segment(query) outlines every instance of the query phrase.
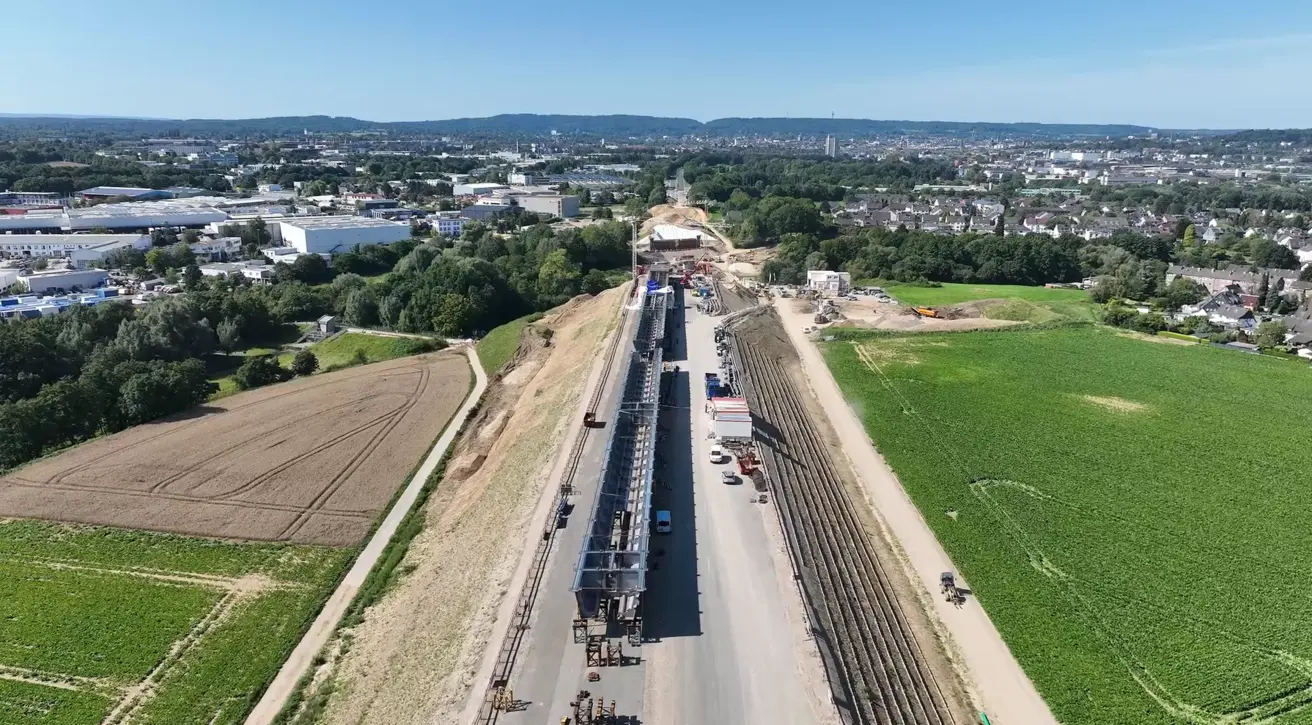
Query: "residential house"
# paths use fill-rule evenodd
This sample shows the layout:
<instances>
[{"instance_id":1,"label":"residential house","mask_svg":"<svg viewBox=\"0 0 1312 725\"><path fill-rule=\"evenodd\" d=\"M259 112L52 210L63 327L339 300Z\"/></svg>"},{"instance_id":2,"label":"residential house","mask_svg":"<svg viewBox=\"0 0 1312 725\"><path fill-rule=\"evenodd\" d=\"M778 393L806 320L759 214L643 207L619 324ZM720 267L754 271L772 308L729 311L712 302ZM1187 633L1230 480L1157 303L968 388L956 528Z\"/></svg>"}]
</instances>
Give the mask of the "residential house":
<instances>
[{"instance_id":1,"label":"residential house","mask_svg":"<svg viewBox=\"0 0 1312 725\"><path fill-rule=\"evenodd\" d=\"M1174 279L1184 277L1202 285L1209 293L1214 295L1232 285L1238 285L1243 294L1255 294L1260 285L1263 275L1250 272L1245 268L1234 265L1220 270L1171 265L1167 269L1166 281L1169 285Z\"/></svg>"}]
</instances>

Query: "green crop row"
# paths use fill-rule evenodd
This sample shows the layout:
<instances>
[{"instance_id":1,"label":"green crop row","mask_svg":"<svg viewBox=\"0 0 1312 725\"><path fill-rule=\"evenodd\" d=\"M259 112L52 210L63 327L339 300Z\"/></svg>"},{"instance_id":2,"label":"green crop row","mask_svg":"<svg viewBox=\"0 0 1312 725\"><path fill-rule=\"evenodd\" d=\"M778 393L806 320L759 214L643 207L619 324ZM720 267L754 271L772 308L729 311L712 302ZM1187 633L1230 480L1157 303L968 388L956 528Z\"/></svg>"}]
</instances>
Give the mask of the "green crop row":
<instances>
[{"instance_id":1,"label":"green crop row","mask_svg":"<svg viewBox=\"0 0 1312 725\"><path fill-rule=\"evenodd\" d=\"M93 725L100 722L109 711L113 703L107 698L96 694L43 686L16 681L0 679L0 723L30 725Z\"/></svg>"},{"instance_id":2,"label":"green crop row","mask_svg":"<svg viewBox=\"0 0 1312 725\"><path fill-rule=\"evenodd\" d=\"M206 635L204 645L183 656L182 661L165 676L159 694L145 706L133 721L145 725L172 725L189 723L223 725L240 723L299 639L303 623L313 616L319 602L317 590L273 591L238 607L227 620Z\"/></svg>"},{"instance_id":3,"label":"green crop row","mask_svg":"<svg viewBox=\"0 0 1312 725\"><path fill-rule=\"evenodd\" d=\"M153 532L92 526L80 526L30 520L0 521L0 557L7 559L74 562L84 565L115 569L136 569L186 572L225 576L236 576L258 572L282 579L297 581L319 579L324 568L334 566L339 554L333 550L279 543L245 543L179 536Z\"/></svg>"},{"instance_id":4,"label":"green crop row","mask_svg":"<svg viewBox=\"0 0 1312 725\"><path fill-rule=\"evenodd\" d=\"M180 639L220 598L218 590L146 580L136 577L75 570L56 570L45 566L0 561L0 613L0 664L83 677L108 677L131 682L145 676L174 640Z\"/></svg>"},{"instance_id":5,"label":"green crop row","mask_svg":"<svg viewBox=\"0 0 1312 725\"><path fill-rule=\"evenodd\" d=\"M163 674L155 694L132 716L133 722L178 725L237 725L293 647L353 551L286 544L238 543L105 528L13 520L0 525L0 633L0 665L37 671L82 688L73 690L0 680L0 723L7 725L95 725L113 705L108 693L135 684L158 666ZM230 583L203 577L237 577L256 573L271 586L221 605ZM172 658L170 648L201 625L201 637ZM98 678L94 686L74 678ZM217 620L206 616L221 611Z\"/></svg>"},{"instance_id":6,"label":"green crop row","mask_svg":"<svg viewBox=\"0 0 1312 725\"><path fill-rule=\"evenodd\" d=\"M1312 374L1304 367L1200 346L1161 344L1091 327L906 336L845 335L823 348L831 370L873 439L1060 720L1068 725L1115 722L1153 725L1252 716L1279 725L1308 721L1312 714L1302 703L1312 669L1312 612L1305 608L1307 542L1312 536L1312 505L1299 479L1312 469L1312 416L1293 413L1312 409Z\"/></svg>"}]
</instances>

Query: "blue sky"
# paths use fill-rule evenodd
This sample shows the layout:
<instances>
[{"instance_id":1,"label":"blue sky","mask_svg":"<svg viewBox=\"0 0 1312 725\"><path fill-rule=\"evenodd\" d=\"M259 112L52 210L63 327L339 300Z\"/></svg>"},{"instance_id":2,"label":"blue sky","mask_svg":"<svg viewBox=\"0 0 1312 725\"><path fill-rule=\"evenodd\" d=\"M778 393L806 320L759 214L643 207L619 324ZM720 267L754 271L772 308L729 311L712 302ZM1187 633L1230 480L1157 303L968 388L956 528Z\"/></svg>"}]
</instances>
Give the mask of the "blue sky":
<instances>
[{"instance_id":1,"label":"blue sky","mask_svg":"<svg viewBox=\"0 0 1312 725\"><path fill-rule=\"evenodd\" d=\"M727 116L829 116L889 119L1132 123L1171 128L1312 127L1312 0L1099 0L882 2L878 0L825 2L710 0L696 2L449 0L128 0L62 0L58 3L16 3L4 10L0 62L10 76L0 93L0 112L223 118L324 114L383 120L419 120L520 112L555 113L630 113L710 119Z\"/></svg>"}]
</instances>

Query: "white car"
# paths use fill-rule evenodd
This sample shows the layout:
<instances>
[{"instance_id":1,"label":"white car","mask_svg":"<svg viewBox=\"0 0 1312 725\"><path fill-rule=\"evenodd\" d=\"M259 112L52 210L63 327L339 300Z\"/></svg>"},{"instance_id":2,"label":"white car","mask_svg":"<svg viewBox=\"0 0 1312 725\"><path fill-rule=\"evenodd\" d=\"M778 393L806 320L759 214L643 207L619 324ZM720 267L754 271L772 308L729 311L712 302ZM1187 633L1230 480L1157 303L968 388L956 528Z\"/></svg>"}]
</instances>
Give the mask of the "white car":
<instances>
[{"instance_id":1,"label":"white car","mask_svg":"<svg viewBox=\"0 0 1312 725\"><path fill-rule=\"evenodd\" d=\"M672 528L670 511L666 510L659 510L655 512L655 530L657 534L667 534L671 533Z\"/></svg>"},{"instance_id":2,"label":"white car","mask_svg":"<svg viewBox=\"0 0 1312 725\"><path fill-rule=\"evenodd\" d=\"M711 448L710 455L710 461L715 464L719 464L727 462L728 458L721 447L717 446Z\"/></svg>"},{"instance_id":3,"label":"white car","mask_svg":"<svg viewBox=\"0 0 1312 725\"><path fill-rule=\"evenodd\" d=\"M731 485L738 483L738 476L731 470L725 470L722 474L722 483Z\"/></svg>"}]
</instances>

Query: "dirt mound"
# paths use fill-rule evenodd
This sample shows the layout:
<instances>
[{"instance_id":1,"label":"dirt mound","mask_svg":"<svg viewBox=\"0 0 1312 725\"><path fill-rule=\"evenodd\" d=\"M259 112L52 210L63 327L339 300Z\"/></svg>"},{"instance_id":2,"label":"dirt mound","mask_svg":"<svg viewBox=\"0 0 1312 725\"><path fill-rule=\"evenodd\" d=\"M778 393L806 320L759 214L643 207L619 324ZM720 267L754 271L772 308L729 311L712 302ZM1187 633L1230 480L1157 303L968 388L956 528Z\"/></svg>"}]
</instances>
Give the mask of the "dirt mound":
<instances>
[{"instance_id":1,"label":"dirt mound","mask_svg":"<svg viewBox=\"0 0 1312 725\"><path fill-rule=\"evenodd\" d=\"M331 545L351 545L361 541L413 466L431 446L470 389L471 374L464 354L444 352L326 373L236 395L165 420L136 427L37 462L0 479L0 516L38 518L234 539L280 540Z\"/></svg>"},{"instance_id":2,"label":"dirt mound","mask_svg":"<svg viewBox=\"0 0 1312 725\"><path fill-rule=\"evenodd\" d=\"M665 204L652 207L649 211L651 218L644 222L639 233L646 236L656 224L671 224L696 228L700 228L708 222L708 217L705 211L696 207L684 207Z\"/></svg>"}]
</instances>

